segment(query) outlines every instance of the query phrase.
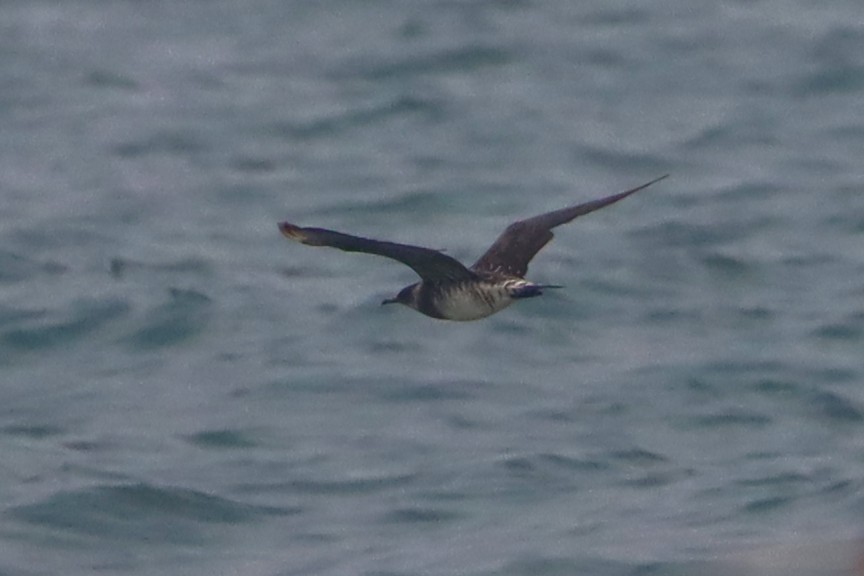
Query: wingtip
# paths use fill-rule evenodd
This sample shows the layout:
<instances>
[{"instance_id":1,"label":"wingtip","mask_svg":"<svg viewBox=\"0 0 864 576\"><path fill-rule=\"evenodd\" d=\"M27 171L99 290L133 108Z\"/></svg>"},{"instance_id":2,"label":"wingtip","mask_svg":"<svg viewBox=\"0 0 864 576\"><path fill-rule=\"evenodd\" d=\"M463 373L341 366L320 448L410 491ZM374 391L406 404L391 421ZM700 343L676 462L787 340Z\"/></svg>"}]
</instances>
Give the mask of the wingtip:
<instances>
[{"instance_id":1,"label":"wingtip","mask_svg":"<svg viewBox=\"0 0 864 576\"><path fill-rule=\"evenodd\" d=\"M647 186L653 184L666 179L666 178L670 177L670 173L666 173L652 180L646 184L644 185Z\"/></svg>"},{"instance_id":2,"label":"wingtip","mask_svg":"<svg viewBox=\"0 0 864 576\"><path fill-rule=\"evenodd\" d=\"M305 236L301 228L285 221L278 223L279 229L282 235L289 239L301 242L304 242Z\"/></svg>"},{"instance_id":3,"label":"wingtip","mask_svg":"<svg viewBox=\"0 0 864 576\"><path fill-rule=\"evenodd\" d=\"M647 182L637 187L626 191L616 196L616 198L620 199L642 190L652 185L669 177L671 175L667 173L661 176Z\"/></svg>"}]
</instances>

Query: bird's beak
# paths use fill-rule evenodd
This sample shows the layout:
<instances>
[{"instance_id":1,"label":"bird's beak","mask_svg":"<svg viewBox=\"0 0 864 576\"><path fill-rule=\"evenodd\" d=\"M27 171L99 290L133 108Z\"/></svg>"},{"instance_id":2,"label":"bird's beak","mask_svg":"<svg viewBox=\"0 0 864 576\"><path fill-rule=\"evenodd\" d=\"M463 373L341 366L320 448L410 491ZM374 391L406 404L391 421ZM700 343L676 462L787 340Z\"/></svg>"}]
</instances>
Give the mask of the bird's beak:
<instances>
[{"instance_id":1,"label":"bird's beak","mask_svg":"<svg viewBox=\"0 0 864 576\"><path fill-rule=\"evenodd\" d=\"M387 299L383 300L381 304L382 306L387 304L398 303L398 300L394 298L392 299Z\"/></svg>"}]
</instances>

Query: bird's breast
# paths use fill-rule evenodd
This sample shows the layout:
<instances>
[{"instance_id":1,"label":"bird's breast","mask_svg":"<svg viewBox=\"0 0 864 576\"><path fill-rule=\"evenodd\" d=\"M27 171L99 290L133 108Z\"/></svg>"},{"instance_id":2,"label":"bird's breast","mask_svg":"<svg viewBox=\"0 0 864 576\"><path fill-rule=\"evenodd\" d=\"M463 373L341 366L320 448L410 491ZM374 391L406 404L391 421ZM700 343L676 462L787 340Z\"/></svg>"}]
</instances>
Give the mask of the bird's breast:
<instances>
[{"instance_id":1,"label":"bird's breast","mask_svg":"<svg viewBox=\"0 0 864 576\"><path fill-rule=\"evenodd\" d=\"M435 306L442 317L450 320L465 321L480 319L495 313L509 306L513 301L510 295L509 287L501 283L481 282L457 283L456 284L440 288L433 298Z\"/></svg>"}]
</instances>

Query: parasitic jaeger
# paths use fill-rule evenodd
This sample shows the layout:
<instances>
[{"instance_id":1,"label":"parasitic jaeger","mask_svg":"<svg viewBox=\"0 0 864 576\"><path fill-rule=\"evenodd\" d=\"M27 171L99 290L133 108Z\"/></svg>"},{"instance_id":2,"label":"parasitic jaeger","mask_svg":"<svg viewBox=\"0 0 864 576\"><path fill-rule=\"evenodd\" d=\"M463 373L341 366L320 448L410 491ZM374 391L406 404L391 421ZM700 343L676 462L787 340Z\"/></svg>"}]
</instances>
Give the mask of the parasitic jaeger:
<instances>
[{"instance_id":1,"label":"parasitic jaeger","mask_svg":"<svg viewBox=\"0 0 864 576\"><path fill-rule=\"evenodd\" d=\"M485 253L469 268L442 252L428 248L369 239L322 228L302 227L283 221L278 226L283 236L310 246L327 246L350 252L358 252L382 256L399 261L414 270L422 280L404 288L394 298L385 300L381 304L400 303L430 317L447 320L464 321L481 319L502 310L517 300L541 295L544 288L559 288L553 285L536 284L524 278L530 261L553 237L552 229L576 218L617 202L667 177L667 174L630 190L573 206L542 214L510 224Z\"/></svg>"}]
</instances>

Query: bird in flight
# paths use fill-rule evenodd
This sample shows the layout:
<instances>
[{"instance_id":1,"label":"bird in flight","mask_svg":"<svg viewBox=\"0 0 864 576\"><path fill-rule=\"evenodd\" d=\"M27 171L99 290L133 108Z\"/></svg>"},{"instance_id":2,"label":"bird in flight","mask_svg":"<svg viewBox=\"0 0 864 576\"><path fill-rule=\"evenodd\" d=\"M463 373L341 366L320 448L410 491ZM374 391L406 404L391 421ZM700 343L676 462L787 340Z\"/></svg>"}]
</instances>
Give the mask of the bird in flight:
<instances>
[{"instance_id":1,"label":"bird in flight","mask_svg":"<svg viewBox=\"0 0 864 576\"><path fill-rule=\"evenodd\" d=\"M667 174L630 190L573 206L542 214L510 224L485 253L470 268L440 251L428 248L364 238L322 228L296 226L288 222L280 222L279 229L285 237L312 246L328 246L345 251L372 254L394 259L406 265L419 275L421 281L405 287L393 298L384 300L382 304L400 303L433 318L458 321L467 321L481 319L502 310L517 300L542 295L544 288L559 288L560 286L538 284L525 279L529 262L553 237L552 229L576 218L617 202L667 177Z\"/></svg>"}]
</instances>

